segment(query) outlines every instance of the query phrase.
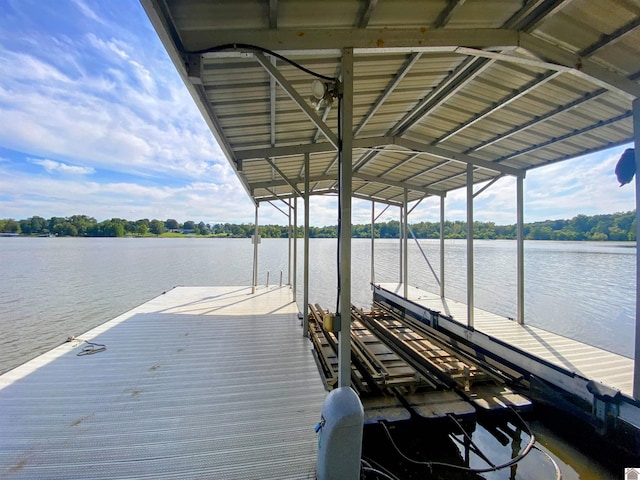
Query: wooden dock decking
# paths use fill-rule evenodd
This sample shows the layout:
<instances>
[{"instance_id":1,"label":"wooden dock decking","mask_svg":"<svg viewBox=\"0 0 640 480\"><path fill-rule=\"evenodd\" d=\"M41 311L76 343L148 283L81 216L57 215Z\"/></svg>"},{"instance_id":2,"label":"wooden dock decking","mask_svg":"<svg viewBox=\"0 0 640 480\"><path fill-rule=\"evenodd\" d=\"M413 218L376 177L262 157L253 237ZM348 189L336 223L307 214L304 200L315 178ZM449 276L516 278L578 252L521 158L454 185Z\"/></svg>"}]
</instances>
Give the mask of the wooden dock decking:
<instances>
[{"instance_id":1,"label":"wooden dock decking","mask_svg":"<svg viewBox=\"0 0 640 480\"><path fill-rule=\"evenodd\" d=\"M575 374L598 382L618 390L628 397L633 398L633 360L629 358L526 324L520 325L515 321L474 307L474 329L488 336ZM467 326L467 305L414 287L408 287L408 300L451 317L456 321ZM404 285L395 283L382 283L380 287L404 297Z\"/></svg>"},{"instance_id":2,"label":"wooden dock decking","mask_svg":"<svg viewBox=\"0 0 640 480\"><path fill-rule=\"evenodd\" d=\"M290 288L260 288L252 296L250 287L178 287L82 335L80 339L106 345L106 350L80 357L76 354L91 346L80 340L69 342L5 374L0 377L0 478L73 478L142 478L315 479L318 440L313 428L318 421L326 393L317 370L308 339L304 338Z\"/></svg>"}]
</instances>

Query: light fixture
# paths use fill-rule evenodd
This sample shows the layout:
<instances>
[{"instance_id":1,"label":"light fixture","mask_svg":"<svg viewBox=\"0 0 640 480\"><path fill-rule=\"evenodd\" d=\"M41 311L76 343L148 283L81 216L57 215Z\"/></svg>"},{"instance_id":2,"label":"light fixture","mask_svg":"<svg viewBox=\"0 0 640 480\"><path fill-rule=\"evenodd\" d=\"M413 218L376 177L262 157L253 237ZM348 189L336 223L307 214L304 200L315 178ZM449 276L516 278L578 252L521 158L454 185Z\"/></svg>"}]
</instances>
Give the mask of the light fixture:
<instances>
[{"instance_id":1,"label":"light fixture","mask_svg":"<svg viewBox=\"0 0 640 480\"><path fill-rule=\"evenodd\" d=\"M334 99L338 94L338 83L324 82L318 79L314 79L311 85L311 92L312 94L309 100L316 110L319 110L324 107L330 107L333 103Z\"/></svg>"},{"instance_id":2,"label":"light fixture","mask_svg":"<svg viewBox=\"0 0 640 480\"><path fill-rule=\"evenodd\" d=\"M328 90L327 85L319 80L318 79L314 79L311 85L312 94L315 99L319 101L320 100L324 97Z\"/></svg>"}]
</instances>

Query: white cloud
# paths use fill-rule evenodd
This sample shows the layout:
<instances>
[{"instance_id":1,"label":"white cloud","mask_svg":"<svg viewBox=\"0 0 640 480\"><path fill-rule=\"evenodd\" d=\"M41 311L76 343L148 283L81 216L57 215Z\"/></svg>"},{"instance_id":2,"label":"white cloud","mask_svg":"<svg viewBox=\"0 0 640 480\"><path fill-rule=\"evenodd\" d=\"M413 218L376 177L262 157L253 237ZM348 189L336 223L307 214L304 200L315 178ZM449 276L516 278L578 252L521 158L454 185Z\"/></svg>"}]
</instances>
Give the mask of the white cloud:
<instances>
[{"instance_id":1,"label":"white cloud","mask_svg":"<svg viewBox=\"0 0 640 480\"><path fill-rule=\"evenodd\" d=\"M90 19L94 21L102 24L104 23L100 17L84 2L81 0L71 0L85 16Z\"/></svg>"},{"instance_id":2,"label":"white cloud","mask_svg":"<svg viewBox=\"0 0 640 480\"><path fill-rule=\"evenodd\" d=\"M34 164L41 165L48 173L58 172L66 174L81 175L86 175L94 173L96 171L90 167L75 166L47 159L29 159L30 162Z\"/></svg>"},{"instance_id":3,"label":"white cloud","mask_svg":"<svg viewBox=\"0 0 640 480\"><path fill-rule=\"evenodd\" d=\"M78 180L71 177L41 176L11 172L4 164L0 164L0 190L3 194L0 204L1 217L22 218L38 215L48 218L52 216L69 216L75 214L85 214L101 220L116 217L131 219L150 218L206 221L236 221L253 222L253 210L249 199L237 183L220 184L205 182L195 182L181 186L148 186L127 182L101 183L97 181ZM42 161L48 166L58 162Z\"/></svg>"}]
</instances>

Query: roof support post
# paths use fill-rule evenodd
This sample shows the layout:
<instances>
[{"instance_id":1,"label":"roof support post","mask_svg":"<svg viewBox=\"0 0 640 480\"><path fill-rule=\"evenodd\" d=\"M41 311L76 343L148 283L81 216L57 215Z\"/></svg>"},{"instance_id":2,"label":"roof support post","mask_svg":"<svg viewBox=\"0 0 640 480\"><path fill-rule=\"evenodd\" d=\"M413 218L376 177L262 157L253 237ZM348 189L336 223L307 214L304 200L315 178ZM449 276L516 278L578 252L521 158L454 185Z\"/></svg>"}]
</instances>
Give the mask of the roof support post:
<instances>
[{"instance_id":1,"label":"roof support post","mask_svg":"<svg viewBox=\"0 0 640 480\"><path fill-rule=\"evenodd\" d=\"M403 277L404 279L403 270L404 265L403 258L403 235L404 237L403 228L403 221L404 217L403 206L402 204L399 211L399 237L398 235L399 243L399 258L398 262L399 268L398 275L399 275L398 279L398 283L401 284L403 283Z\"/></svg>"},{"instance_id":2,"label":"roof support post","mask_svg":"<svg viewBox=\"0 0 640 480\"><path fill-rule=\"evenodd\" d=\"M640 172L640 98L636 98L633 102L633 114L634 136L636 171L635 179L636 197L636 321L635 344L634 367L633 395L635 399L640 399L640 281L638 281L640 269L640 181L638 173Z\"/></svg>"},{"instance_id":3,"label":"roof support post","mask_svg":"<svg viewBox=\"0 0 640 480\"><path fill-rule=\"evenodd\" d=\"M252 290L252 294L255 293L258 281L258 255L259 233L258 217L259 209L259 201L255 205L255 216L254 231L253 242L254 246L253 265L253 273Z\"/></svg>"},{"instance_id":4,"label":"roof support post","mask_svg":"<svg viewBox=\"0 0 640 480\"><path fill-rule=\"evenodd\" d=\"M467 323L468 327L474 327L474 276L473 237L474 233L473 224L473 175L474 167L470 162L467 166L466 178L467 184Z\"/></svg>"},{"instance_id":5,"label":"roof support post","mask_svg":"<svg viewBox=\"0 0 640 480\"><path fill-rule=\"evenodd\" d=\"M440 200L440 297L443 298L445 297L445 241L444 243L445 235L444 229L445 213L445 197L441 195Z\"/></svg>"},{"instance_id":6,"label":"roof support post","mask_svg":"<svg viewBox=\"0 0 640 480\"><path fill-rule=\"evenodd\" d=\"M517 229L517 320L518 324L524 324L524 301L525 297L524 282L524 231L523 227L524 213L524 176L518 176L517 179Z\"/></svg>"},{"instance_id":7,"label":"roof support post","mask_svg":"<svg viewBox=\"0 0 640 480\"><path fill-rule=\"evenodd\" d=\"M292 270L292 242L293 238L292 231L292 214L291 201L289 198L288 203L288 253L288 271L287 284L291 286L292 284L292 280L291 276Z\"/></svg>"},{"instance_id":8,"label":"roof support post","mask_svg":"<svg viewBox=\"0 0 640 480\"><path fill-rule=\"evenodd\" d=\"M402 239L403 245L403 277L404 293L404 297L408 299L408 228L408 191L405 187L403 197L403 235Z\"/></svg>"},{"instance_id":9,"label":"roof support post","mask_svg":"<svg viewBox=\"0 0 640 480\"><path fill-rule=\"evenodd\" d=\"M350 313L351 299L351 238L352 230L351 226L352 208L352 155L353 133L353 48L343 48L342 53L343 95L340 107L340 136L339 149L341 160L339 164L340 192L340 199L339 204L340 218L339 259L340 288L339 299L341 320L340 325L338 358L339 356L339 387L351 387L351 356L350 331L351 317Z\"/></svg>"},{"instance_id":10,"label":"roof support post","mask_svg":"<svg viewBox=\"0 0 640 480\"><path fill-rule=\"evenodd\" d=\"M370 271L371 275L371 284L373 285L375 282L375 222L375 201L371 201L371 250L370 254L371 258L371 267Z\"/></svg>"},{"instance_id":11,"label":"roof support post","mask_svg":"<svg viewBox=\"0 0 640 480\"><path fill-rule=\"evenodd\" d=\"M294 197L293 216L293 277L293 281L292 290L294 301L297 297L297 220L297 197Z\"/></svg>"},{"instance_id":12,"label":"roof support post","mask_svg":"<svg viewBox=\"0 0 640 480\"><path fill-rule=\"evenodd\" d=\"M303 303L303 336L308 337L309 325L308 320L309 306L309 215L310 207L309 203L310 199L309 188L309 171L310 155L305 153L304 164L305 173L304 180L304 252L304 258Z\"/></svg>"}]
</instances>

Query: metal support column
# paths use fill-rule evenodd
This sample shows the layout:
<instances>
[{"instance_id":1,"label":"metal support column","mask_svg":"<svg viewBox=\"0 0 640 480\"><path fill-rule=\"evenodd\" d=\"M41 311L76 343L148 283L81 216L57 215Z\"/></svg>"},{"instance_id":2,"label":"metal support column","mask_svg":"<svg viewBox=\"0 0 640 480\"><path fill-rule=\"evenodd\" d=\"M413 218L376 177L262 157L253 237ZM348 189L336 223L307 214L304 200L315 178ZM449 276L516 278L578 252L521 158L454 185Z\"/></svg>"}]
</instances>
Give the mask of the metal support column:
<instances>
[{"instance_id":1,"label":"metal support column","mask_svg":"<svg viewBox=\"0 0 640 480\"><path fill-rule=\"evenodd\" d=\"M253 242L254 246L253 269L252 294L255 293L258 281L258 248L259 228L258 221L259 203L255 203L255 216L254 231Z\"/></svg>"},{"instance_id":2,"label":"metal support column","mask_svg":"<svg viewBox=\"0 0 640 480\"><path fill-rule=\"evenodd\" d=\"M634 367L633 395L635 399L640 399L640 283L639 279L640 265L640 181L639 177L640 169L640 99L636 98L633 102L633 114L634 136L636 171L635 181L636 195L636 321L635 344Z\"/></svg>"},{"instance_id":3,"label":"metal support column","mask_svg":"<svg viewBox=\"0 0 640 480\"><path fill-rule=\"evenodd\" d=\"M288 204L289 205L288 212L288 270L287 283L290 287L292 284L291 272L292 268L292 224L292 214L291 199L289 199Z\"/></svg>"},{"instance_id":4,"label":"metal support column","mask_svg":"<svg viewBox=\"0 0 640 480\"><path fill-rule=\"evenodd\" d=\"M404 235L403 224L404 213L402 207L400 207L399 216L399 261L398 266L399 264L399 270L398 272L399 276L398 282L402 285L404 276L403 273L403 264L404 266L403 257L403 239Z\"/></svg>"},{"instance_id":5,"label":"metal support column","mask_svg":"<svg viewBox=\"0 0 640 480\"><path fill-rule=\"evenodd\" d=\"M372 201L371 208L371 270L370 268L371 274L371 284L375 284L375 241L374 243L375 235L375 201Z\"/></svg>"},{"instance_id":6,"label":"metal support column","mask_svg":"<svg viewBox=\"0 0 640 480\"><path fill-rule=\"evenodd\" d=\"M517 179L517 261L517 320L518 324L524 324L524 301L525 297L524 290L524 231L523 227L524 215L524 176L518 176Z\"/></svg>"},{"instance_id":7,"label":"metal support column","mask_svg":"<svg viewBox=\"0 0 640 480\"><path fill-rule=\"evenodd\" d=\"M292 288L293 298L296 299L297 297L297 197L294 197L293 216L293 253L293 284Z\"/></svg>"},{"instance_id":8,"label":"metal support column","mask_svg":"<svg viewBox=\"0 0 640 480\"><path fill-rule=\"evenodd\" d=\"M404 296L406 298L408 298L408 228L408 214L409 216L408 207L408 191L405 187L404 191L403 202L403 239L402 237L403 245L403 274Z\"/></svg>"},{"instance_id":9,"label":"metal support column","mask_svg":"<svg viewBox=\"0 0 640 480\"><path fill-rule=\"evenodd\" d=\"M441 195L440 200L440 294L441 298L445 298L445 241L444 243L445 235L444 229L445 213L445 197Z\"/></svg>"},{"instance_id":10,"label":"metal support column","mask_svg":"<svg viewBox=\"0 0 640 480\"><path fill-rule=\"evenodd\" d=\"M351 226L352 208L352 155L353 133L353 48L344 48L342 54L343 94L339 115L341 115L340 152L339 174L340 178L340 236L339 241L340 307L341 323L339 337L339 348L338 352L339 362L339 387L350 387L351 383L350 309L351 303L351 242L352 230Z\"/></svg>"},{"instance_id":11,"label":"metal support column","mask_svg":"<svg viewBox=\"0 0 640 480\"><path fill-rule=\"evenodd\" d=\"M309 203L310 199L309 188L309 167L310 161L309 154L307 153L304 160L305 177L304 182L304 265L304 274L303 297L303 336L308 337L309 323L308 324L309 302L309 215L310 207Z\"/></svg>"},{"instance_id":12,"label":"metal support column","mask_svg":"<svg viewBox=\"0 0 640 480\"><path fill-rule=\"evenodd\" d=\"M473 241L473 235L474 233L473 224L473 166L470 162L467 166L466 178L467 186L467 325L472 328L474 324L474 274Z\"/></svg>"}]
</instances>

